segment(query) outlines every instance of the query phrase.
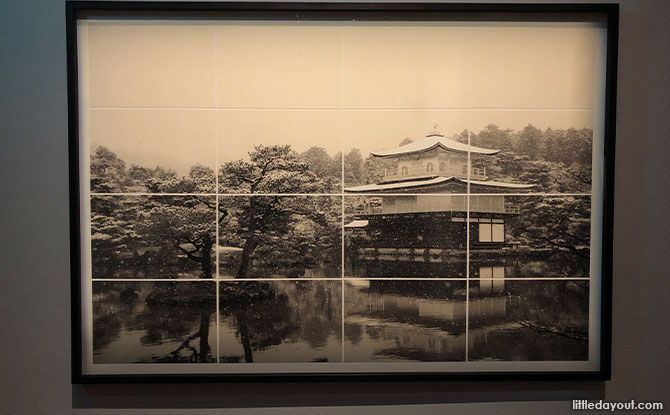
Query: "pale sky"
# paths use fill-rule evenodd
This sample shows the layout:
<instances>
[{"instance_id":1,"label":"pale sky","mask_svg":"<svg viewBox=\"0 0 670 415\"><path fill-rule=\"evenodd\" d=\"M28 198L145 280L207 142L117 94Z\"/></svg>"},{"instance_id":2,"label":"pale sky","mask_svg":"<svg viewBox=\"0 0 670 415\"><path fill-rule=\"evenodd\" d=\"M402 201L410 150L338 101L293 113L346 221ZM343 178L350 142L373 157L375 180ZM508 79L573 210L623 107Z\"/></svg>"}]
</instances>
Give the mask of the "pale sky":
<instances>
[{"instance_id":1,"label":"pale sky","mask_svg":"<svg viewBox=\"0 0 670 415\"><path fill-rule=\"evenodd\" d=\"M255 144L287 143L300 152L314 145L324 147L331 154L357 146L364 152L396 145L405 137L422 138L436 126L447 136L467 128L477 131L492 122L503 128L521 129L530 122L540 128L592 127L600 113L603 30L586 24L468 23L434 24L400 23L301 23L129 22L88 20L80 23L81 103L88 111L88 123L82 127L85 138L149 165L152 159L182 171L183 164L215 164L217 146L219 161L244 158Z\"/></svg>"}]
</instances>

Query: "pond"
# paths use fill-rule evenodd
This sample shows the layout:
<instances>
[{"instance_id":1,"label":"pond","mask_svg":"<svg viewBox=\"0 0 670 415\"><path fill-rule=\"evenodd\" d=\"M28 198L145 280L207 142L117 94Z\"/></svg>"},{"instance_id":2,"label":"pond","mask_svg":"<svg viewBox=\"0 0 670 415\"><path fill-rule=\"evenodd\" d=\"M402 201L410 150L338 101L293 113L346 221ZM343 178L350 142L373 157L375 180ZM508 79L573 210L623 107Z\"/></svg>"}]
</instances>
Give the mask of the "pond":
<instances>
[{"instance_id":1,"label":"pond","mask_svg":"<svg viewBox=\"0 0 670 415\"><path fill-rule=\"evenodd\" d=\"M514 360L584 360L588 358L588 311L589 283L582 280L532 280L480 279L467 281L419 280L374 280L356 279L343 282L337 280L247 281L219 281L219 313L217 317L216 283L211 281L181 282L97 281L93 283L93 363L191 363L318 362L411 360L415 361Z\"/></svg>"},{"instance_id":2,"label":"pond","mask_svg":"<svg viewBox=\"0 0 670 415\"><path fill-rule=\"evenodd\" d=\"M245 362L314 362L341 361L342 355L341 334L342 330L341 295L341 281L273 281L271 282L222 283L220 323L220 362L232 363ZM233 292L248 291L259 297L259 293L268 292L267 298L244 302L236 301L235 296L226 295L225 290Z\"/></svg>"},{"instance_id":3,"label":"pond","mask_svg":"<svg viewBox=\"0 0 670 415\"><path fill-rule=\"evenodd\" d=\"M114 282L93 282L93 363L205 363L215 361L216 327L215 304L212 300L216 294L216 284L212 282ZM157 295L173 301L158 301Z\"/></svg>"},{"instance_id":4,"label":"pond","mask_svg":"<svg viewBox=\"0 0 670 415\"><path fill-rule=\"evenodd\" d=\"M345 286L345 361L377 361L400 360L429 361L465 361L468 346L468 360L588 360L588 284L572 281L524 281L494 280L470 281L470 294L466 300L466 281L407 281L355 280ZM468 315L468 337L466 342L466 311Z\"/></svg>"},{"instance_id":5,"label":"pond","mask_svg":"<svg viewBox=\"0 0 670 415\"><path fill-rule=\"evenodd\" d=\"M434 281L349 281L345 287L345 361L403 360L436 361L465 361L466 333L466 283L459 281L450 282Z\"/></svg>"},{"instance_id":6,"label":"pond","mask_svg":"<svg viewBox=\"0 0 670 415\"><path fill-rule=\"evenodd\" d=\"M302 362L341 361L342 352L341 281L221 282L219 329L217 330L216 301L216 284L212 282L107 282L93 283L93 363L211 363L217 361L217 331L219 338L220 362Z\"/></svg>"},{"instance_id":7,"label":"pond","mask_svg":"<svg viewBox=\"0 0 670 415\"><path fill-rule=\"evenodd\" d=\"M470 282L469 309L469 360L539 361L560 360L588 360L589 282L572 280L558 281L481 280Z\"/></svg>"}]
</instances>

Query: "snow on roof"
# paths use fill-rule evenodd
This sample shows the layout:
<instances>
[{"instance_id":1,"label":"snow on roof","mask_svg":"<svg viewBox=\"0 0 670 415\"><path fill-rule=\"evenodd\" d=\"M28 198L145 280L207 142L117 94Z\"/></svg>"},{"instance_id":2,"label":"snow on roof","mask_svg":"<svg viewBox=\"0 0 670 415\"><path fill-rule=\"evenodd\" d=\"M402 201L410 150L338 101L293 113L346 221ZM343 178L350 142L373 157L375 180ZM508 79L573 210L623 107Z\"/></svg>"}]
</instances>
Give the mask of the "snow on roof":
<instances>
[{"instance_id":1,"label":"snow on roof","mask_svg":"<svg viewBox=\"0 0 670 415\"><path fill-rule=\"evenodd\" d=\"M372 155L378 157L388 157L427 151L438 147L447 150L459 152L469 152L487 155L497 154L501 150L488 149L469 145L447 138L440 134L436 133L431 133L424 139L418 140L408 144L395 148L371 152Z\"/></svg>"},{"instance_id":2,"label":"snow on roof","mask_svg":"<svg viewBox=\"0 0 670 415\"><path fill-rule=\"evenodd\" d=\"M474 185L488 186L508 188L523 189L527 189L532 188L537 186L534 184L529 184L511 183L495 181L487 181L471 180L467 180L463 179L462 181L467 182Z\"/></svg>"},{"instance_id":3,"label":"snow on roof","mask_svg":"<svg viewBox=\"0 0 670 415\"><path fill-rule=\"evenodd\" d=\"M454 179L453 177L437 177L427 180L409 180L391 183L373 184L351 187L345 188L344 191L349 192L365 192L370 191L391 190L408 188L426 186L435 185Z\"/></svg>"},{"instance_id":4,"label":"snow on roof","mask_svg":"<svg viewBox=\"0 0 670 415\"><path fill-rule=\"evenodd\" d=\"M344 188L344 192L359 193L382 191L397 190L411 188L437 185L452 181L460 182L465 184L469 183L473 185L504 188L525 189L530 189L537 185L531 184L510 183L495 181L485 181L461 179L453 177L435 177L427 180L414 180L412 179L390 183L372 184Z\"/></svg>"},{"instance_id":5,"label":"snow on roof","mask_svg":"<svg viewBox=\"0 0 670 415\"><path fill-rule=\"evenodd\" d=\"M344 228L357 228L366 227L369 223L369 221L367 220L353 220L353 221L345 225L344 224Z\"/></svg>"}]
</instances>

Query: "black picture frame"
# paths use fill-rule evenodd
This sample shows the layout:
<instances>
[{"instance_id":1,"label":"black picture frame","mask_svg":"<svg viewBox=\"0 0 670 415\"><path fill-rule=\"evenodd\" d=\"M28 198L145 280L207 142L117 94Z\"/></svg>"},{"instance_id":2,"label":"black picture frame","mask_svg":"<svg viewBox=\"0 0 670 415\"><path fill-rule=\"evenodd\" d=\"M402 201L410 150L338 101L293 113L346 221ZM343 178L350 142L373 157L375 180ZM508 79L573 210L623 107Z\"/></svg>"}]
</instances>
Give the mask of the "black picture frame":
<instances>
[{"instance_id":1,"label":"black picture frame","mask_svg":"<svg viewBox=\"0 0 670 415\"><path fill-rule=\"evenodd\" d=\"M219 382L262 382L401 381L450 381L609 380L611 375L612 297L612 266L614 209L614 181L618 29L619 8L617 4L509 4L467 3L346 3L252 2L164 2L66 1L67 70L69 145L71 304L72 345L72 382L76 384L126 383ZM77 37L77 20L91 17L204 18L284 20L325 20L428 21L453 20L474 21L483 20L510 21L601 21L607 28L606 67L605 77L603 170L604 182L602 190L602 237L601 284L599 318L600 328L600 369L593 371L512 371L428 373L424 372L387 373L383 372L350 373L346 372L301 373L223 374L184 373L180 374L85 374L82 365L82 313L84 309L81 296L82 273L81 264L80 194L79 109Z\"/></svg>"}]
</instances>

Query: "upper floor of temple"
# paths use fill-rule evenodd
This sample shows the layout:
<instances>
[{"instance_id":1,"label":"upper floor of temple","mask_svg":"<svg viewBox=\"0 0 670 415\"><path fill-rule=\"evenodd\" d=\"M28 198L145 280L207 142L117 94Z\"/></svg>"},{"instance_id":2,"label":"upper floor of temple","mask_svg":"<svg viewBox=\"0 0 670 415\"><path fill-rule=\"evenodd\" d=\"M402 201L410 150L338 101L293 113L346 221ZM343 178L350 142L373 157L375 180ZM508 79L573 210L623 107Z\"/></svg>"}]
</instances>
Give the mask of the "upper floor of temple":
<instances>
[{"instance_id":1,"label":"upper floor of temple","mask_svg":"<svg viewBox=\"0 0 670 415\"><path fill-rule=\"evenodd\" d=\"M384 165L383 179L374 183L344 188L345 192L354 193L465 193L468 187L479 192L524 192L535 186L531 184L511 183L489 180L486 165L472 166L472 155L495 156L500 150L477 147L448 138L437 132L432 132L422 139L394 148L371 152L372 157L388 160Z\"/></svg>"}]
</instances>

